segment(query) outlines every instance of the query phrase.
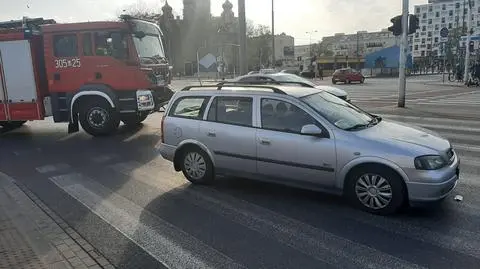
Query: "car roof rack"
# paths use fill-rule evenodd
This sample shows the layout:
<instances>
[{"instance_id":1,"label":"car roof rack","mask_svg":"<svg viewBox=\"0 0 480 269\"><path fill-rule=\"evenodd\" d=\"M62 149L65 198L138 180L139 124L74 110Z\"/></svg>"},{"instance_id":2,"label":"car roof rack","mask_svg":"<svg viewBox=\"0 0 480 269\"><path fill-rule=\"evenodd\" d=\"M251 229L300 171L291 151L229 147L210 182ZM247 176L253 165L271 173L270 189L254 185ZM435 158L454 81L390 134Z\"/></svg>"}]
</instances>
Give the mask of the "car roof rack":
<instances>
[{"instance_id":1,"label":"car roof rack","mask_svg":"<svg viewBox=\"0 0 480 269\"><path fill-rule=\"evenodd\" d=\"M273 84L277 85L290 84L299 85L305 87L311 87L309 88L313 87L307 83L302 82L288 81L271 81L259 80L257 81L249 81L239 82L241 81L235 82L222 82L219 84L247 84L264 85Z\"/></svg>"},{"instance_id":2,"label":"car roof rack","mask_svg":"<svg viewBox=\"0 0 480 269\"><path fill-rule=\"evenodd\" d=\"M195 88L217 88L217 90L222 90L224 86L225 87L228 86L232 86L248 88L254 88L269 89L273 91L274 93L286 95L288 94L286 93L280 89L274 86L264 85L255 85L242 83L238 83L234 82L235 83L225 82L221 82L221 83L214 85L191 86L187 86L180 91L188 91Z\"/></svg>"}]
</instances>

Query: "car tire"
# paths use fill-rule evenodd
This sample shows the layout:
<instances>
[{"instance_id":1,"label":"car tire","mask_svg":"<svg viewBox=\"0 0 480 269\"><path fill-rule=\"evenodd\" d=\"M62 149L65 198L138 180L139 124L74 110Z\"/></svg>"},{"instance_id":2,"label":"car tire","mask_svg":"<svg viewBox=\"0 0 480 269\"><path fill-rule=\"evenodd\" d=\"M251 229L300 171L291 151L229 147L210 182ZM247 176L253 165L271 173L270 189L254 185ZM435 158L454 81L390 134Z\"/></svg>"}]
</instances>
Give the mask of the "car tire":
<instances>
[{"instance_id":1,"label":"car tire","mask_svg":"<svg viewBox=\"0 0 480 269\"><path fill-rule=\"evenodd\" d=\"M332 79L332 84L336 84L336 80Z\"/></svg>"},{"instance_id":2,"label":"car tire","mask_svg":"<svg viewBox=\"0 0 480 269\"><path fill-rule=\"evenodd\" d=\"M383 215L387 215L395 213L405 204L407 195L406 194L406 189L402 179L393 170L380 166L373 165L356 169L349 174L346 185L345 193L347 197L354 206L365 211L375 214Z\"/></svg>"},{"instance_id":3,"label":"car tire","mask_svg":"<svg viewBox=\"0 0 480 269\"><path fill-rule=\"evenodd\" d=\"M360 83L363 84L365 80L365 78L361 78Z\"/></svg>"},{"instance_id":4,"label":"car tire","mask_svg":"<svg viewBox=\"0 0 480 269\"><path fill-rule=\"evenodd\" d=\"M346 79L345 82L345 84L351 84L351 81L348 79Z\"/></svg>"},{"instance_id":5,"label":"car tire","mask_svg":"<svg viewBox=\"0 0 480 269\"><path fill-rule=\"evenodd\" d=\"M126 126L131 127L135 127L139 125L148 117L149 113L143 112L136 112L138 113L127 114L122 116L122 121Z\"/></svg>"},{"instance_id":6,"label":"car tire","mask_svg":"<svg viewBox=\"0 0 480 269\"><path fill-rule=\"evenodd\" d=\"M87 133L91 135L96 137L105 136L112 134L118 127L120 123L120 119L119 114L115 109L111 107L109 103L104 100L96 99L84 104L85 105L81 107L79 120L82 127Z\"/></svg>"},{"instance_id":7,"label":"car tire","mask_svg":"<svg viewBox=\"0 0 480 269\"><path fill-rule=\"evenodd\" d=\"M202 150L197 147L189 147L184 150L181 159L181 169L186 179L190 181L191 183L204 185L213 183L214 177L214 167L212 162L210 158L206 152Z\"/></svg>"}]
</instances>

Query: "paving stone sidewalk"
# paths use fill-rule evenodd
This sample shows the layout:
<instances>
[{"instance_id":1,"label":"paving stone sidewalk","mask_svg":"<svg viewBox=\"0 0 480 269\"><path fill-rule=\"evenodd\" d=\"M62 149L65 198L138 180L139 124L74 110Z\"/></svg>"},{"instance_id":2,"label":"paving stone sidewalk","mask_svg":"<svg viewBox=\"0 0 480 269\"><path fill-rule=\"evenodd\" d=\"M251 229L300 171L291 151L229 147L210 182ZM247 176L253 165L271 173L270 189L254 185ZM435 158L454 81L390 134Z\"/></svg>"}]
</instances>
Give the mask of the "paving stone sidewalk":
<instances>
[{"instance_id":1,"label":"paving stone sidewalk","mask_svg":"<svg viewBox=\"0 0 480 269\"><path fill-rule=\"evenodd\" d=\"M0 172L0 269L41 269L45 268L60 269L66 268L71 269L102 269L115 268L75 231L53 212L48 208L31 192L12 178Z\"/></svg>"}]
</instances>

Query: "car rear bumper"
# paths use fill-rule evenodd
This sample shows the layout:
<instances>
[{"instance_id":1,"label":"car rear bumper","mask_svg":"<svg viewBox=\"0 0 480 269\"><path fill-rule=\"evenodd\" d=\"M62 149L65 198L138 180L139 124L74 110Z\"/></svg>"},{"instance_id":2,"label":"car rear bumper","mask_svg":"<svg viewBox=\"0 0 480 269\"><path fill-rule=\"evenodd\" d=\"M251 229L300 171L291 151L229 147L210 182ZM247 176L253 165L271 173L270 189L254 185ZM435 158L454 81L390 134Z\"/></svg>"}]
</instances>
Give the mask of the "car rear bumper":
<instances>
[{"instance_id":1,"label":"car rear bumper","mask_svg":"<svg viewBox=\"0 0 480 269\"><path fill-rule=\"evenodd\" d=\"M158 150L161 156L165 159L173 162L176 150L176 147L162 143L159 148Z\"/></svg>"}]
</instances>

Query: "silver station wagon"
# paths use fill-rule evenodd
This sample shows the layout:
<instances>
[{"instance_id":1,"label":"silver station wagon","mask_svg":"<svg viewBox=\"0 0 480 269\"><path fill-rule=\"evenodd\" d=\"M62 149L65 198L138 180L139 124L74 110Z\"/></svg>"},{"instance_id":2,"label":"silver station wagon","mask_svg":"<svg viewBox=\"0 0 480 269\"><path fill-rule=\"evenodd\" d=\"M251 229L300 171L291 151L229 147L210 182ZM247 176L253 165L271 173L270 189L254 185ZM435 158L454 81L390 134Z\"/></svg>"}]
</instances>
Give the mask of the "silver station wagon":
<instances>
[{"instance_id":1,"label":"silver station wagon","mask_svg":"<svg viewBox=\"0 0 480 269\"><path fill-rule=\"evenodd\" d=\"M319 190L346 196L356 206L375 214L391 214L404 205L442 200L455 188L459 174L459 160L449 141L428 130L382 119L363 110L321 89L291 86L226 85L189 87L174 94L162 120L162 141L160 152L163 157L172 162L177 171L182 171L185 177L193 183L205 184L213 182L217 174L228 175L278 183L313 190Z\"/></svg>"}]
</instances>

